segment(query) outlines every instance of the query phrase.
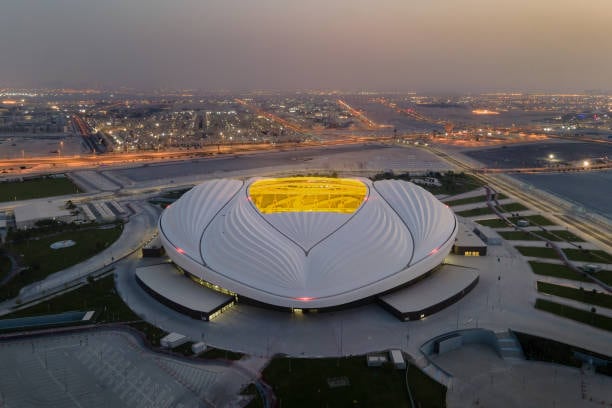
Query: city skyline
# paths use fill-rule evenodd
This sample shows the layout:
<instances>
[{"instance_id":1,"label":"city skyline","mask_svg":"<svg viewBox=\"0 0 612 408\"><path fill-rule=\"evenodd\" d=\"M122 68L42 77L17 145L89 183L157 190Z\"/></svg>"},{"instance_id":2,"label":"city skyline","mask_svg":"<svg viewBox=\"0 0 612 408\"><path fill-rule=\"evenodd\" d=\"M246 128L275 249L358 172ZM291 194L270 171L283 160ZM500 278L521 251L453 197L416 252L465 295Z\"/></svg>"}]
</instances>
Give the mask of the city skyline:
<instances>
[{"instance_id":1,"label":"city skyline","mask_svg":"<svg viewBox=\"0 0 612 408\"><path fill-rule=\"evenodd\" d=\"M612 66L612 55L605 52L605 45L612 36L612 28L607 23L612 17L612 3L596 0L583 7L571 1L509 2L492 5L482 0L419 2L383 1L338 1L328 4L318 0L306 3L290 4L276 0L263 0L256 3L183 1L171 4L139 0L98 2L61 0L52 3L27 0L4 5L0 20L0 36L10 40L0 43L0 54L5 62L0 68L0 87L127 87L140 89L181 88L233 91L251 89L293 90L297 89L398 90L425 92L552 91L612 90L612 79L607 74Z\"/></svg>"}]
</instances>

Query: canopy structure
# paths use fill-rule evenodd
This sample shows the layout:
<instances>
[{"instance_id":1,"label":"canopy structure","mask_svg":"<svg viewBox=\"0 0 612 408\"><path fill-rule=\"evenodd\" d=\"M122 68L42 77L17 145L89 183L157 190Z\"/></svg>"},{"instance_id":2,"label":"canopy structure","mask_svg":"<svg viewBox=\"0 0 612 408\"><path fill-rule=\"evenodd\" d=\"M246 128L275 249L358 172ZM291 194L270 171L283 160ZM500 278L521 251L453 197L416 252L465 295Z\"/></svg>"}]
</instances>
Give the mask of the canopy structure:
<instances>
[{"instance_id":1,"label":"canopy structure","mask_svg":"<svg viewBox=\"0 0 612 408\"><path fill-rule=\"evenodd\" d=\"M211 180L196 186L164 211L159 222L160 237L167 253L174 262L194 277L242 297L279 307L309 309L335 307L375 296L418 278L440 264L451 249L457 232L457 221L452 211L421 187L406 181L310 177L290 178L255 178L244 181L231 179Z\"/></svg>"}]
</instances>

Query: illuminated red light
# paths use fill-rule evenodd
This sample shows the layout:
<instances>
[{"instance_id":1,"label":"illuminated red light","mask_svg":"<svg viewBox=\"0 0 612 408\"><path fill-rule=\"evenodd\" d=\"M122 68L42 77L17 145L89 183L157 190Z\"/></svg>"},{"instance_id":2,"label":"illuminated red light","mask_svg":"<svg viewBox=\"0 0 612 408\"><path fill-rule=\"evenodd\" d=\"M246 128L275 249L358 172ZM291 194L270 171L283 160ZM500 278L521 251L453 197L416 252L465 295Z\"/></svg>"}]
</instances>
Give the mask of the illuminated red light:
<instances>
[{"instance_id":1,"label":"illuminated red light","mask_svg":"<svg viewBox=\"0 0 612 408\"><path fill-rule=\"evenodd\" d=\"M176 250L179 254L185 254L185 251L182 249L177 247Z\"/></svg>"},{"instance_id":2,"label":"illuminated red light","mask_svg":"<svg viewBox=\"0 0 612 408\"><path fill-rule=\"evenodd\" d=\"M439 248L435 248L430 252L429 256L430 255L436 254L439 250Z\"/></svg>"},{"instance_id":3,"label":"illuminated red light","mask_svg":"<svg viewBox=\"0 0 612 408\"><path fill-rule=\"evenodd\" d=\"M295 300L304 301L310 301L314 299L313 297L299 297L294 299L297 299Z\"/></svg>"}]
</instances>

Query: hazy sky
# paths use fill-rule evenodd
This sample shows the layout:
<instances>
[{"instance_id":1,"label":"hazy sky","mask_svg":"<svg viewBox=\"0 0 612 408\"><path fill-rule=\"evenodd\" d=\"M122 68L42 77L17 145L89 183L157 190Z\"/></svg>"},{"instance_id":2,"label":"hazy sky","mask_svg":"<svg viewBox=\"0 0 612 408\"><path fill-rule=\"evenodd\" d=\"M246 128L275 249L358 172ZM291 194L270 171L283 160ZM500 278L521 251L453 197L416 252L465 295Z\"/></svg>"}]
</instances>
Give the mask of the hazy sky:
<instances>
[{"instance_id":1,"label":"hazy sky","mask_svg":"<svg viewBox=\"0 0 612 408\"><path fill-rule=\"evenodd\" d=\"M351 90L364 89L430 91L557 90L612 89L612 0L308 0L304 1L282 0L0 0L0 86L123 86L144 88L179 87L215 90L326 88Z\"/></svg>"}]
</instances>

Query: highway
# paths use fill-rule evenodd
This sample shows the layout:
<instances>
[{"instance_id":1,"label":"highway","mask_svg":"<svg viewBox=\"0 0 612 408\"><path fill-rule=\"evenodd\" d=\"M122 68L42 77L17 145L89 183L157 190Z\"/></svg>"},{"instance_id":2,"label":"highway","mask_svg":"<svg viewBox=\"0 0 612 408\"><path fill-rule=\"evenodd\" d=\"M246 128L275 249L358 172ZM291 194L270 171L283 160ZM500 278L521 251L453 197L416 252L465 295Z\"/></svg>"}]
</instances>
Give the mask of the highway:
<instances>
[{"instance_id":1,"label":"highway","mask_svg":"<svg viewBox=\"0 0 612 408\"><path fill-rule=\"evenodd\" d=\"M96 168L100 166L120 166L193 159L221 155L232 155L251 154L257 152L267 152L326 147L330 146L353 145L374 142L389 142L391 137L363 136L348 136L342 138L327 140L296 143L292 142L271 144L267 143L254 144L210 145L202 148L189 150L140 151L128 153L114 152L102 154L66 156L44 156L20 158L0 159L0 171L6 176L23 175L60 172Z\"/></svg>"},{"instance_id":2,"label":"highway","mask_svg":"<svg viewBox=\"0 0 612 408\"><path fill-rule=\"evenodd\" d=\"M523 202L533 209L537 210L548 216L552 216L558 219L561 224L565 224L589 236L598 241L605 246L607 251L612 251L612 238L609 233L610 229L610 224L605 229L599 224L576 214L569 213L562 208L548 201L542 199L542 197L536 197L525 191L516 184L510 181L493 174L482 173L470 165L435 148L429 147L427 149L442 159L464 171L469 173L496 189L514 197Z\"/></svg>"},{"instance_id":3,"label":"highway","mask_svg":"<svg viewBox=\"0 0 612 408\"><path fill-rule=\"evenodd\" d=\"M72 121L73 129L75 134L79 134L82 138L85 144L92 153L103 153L107 150L97 142L92 134L89 126L81 117L77 115L72 115Z\"/></svg>"},{"instance_id":4,"label":"highway","mask_svg":"<svg viewBox=\"0 0 612 408\"><path fill-rule=\"evenodd\" d=\"M384 127L377 124L366 116L364 113L352 107L344 101L338 98L337 104L346 110L364 124L368 130L374 130L380 127Z\"/></svg>"}]
</instances>

